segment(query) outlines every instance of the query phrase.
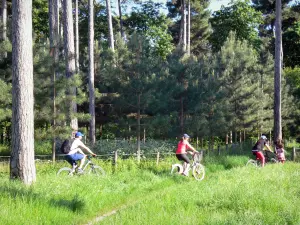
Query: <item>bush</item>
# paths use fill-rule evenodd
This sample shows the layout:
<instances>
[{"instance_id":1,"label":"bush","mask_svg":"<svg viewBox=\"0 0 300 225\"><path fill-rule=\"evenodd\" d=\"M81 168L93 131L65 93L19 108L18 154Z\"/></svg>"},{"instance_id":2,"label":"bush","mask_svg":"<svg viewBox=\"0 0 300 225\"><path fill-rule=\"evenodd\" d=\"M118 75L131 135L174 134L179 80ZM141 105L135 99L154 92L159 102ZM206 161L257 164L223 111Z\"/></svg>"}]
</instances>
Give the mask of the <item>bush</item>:
<instances>
[{"instance_id":1,"label":"bush","mask_svg":"<svg viewBox=\"0 0 300 225\"><path fill-rule=\"evenodd\" d=\"M47 155L52 153L52 144L51 140L45 140L43 141L35 141L35 155Z\"/></svg>"},{"instance_id":2,"label":"bush","mask_svg":"<svg viewBox=\"0 0 300 225\"><path fill-rule=\"evenodd\" d=\"M10 154L10 147L7 145L0 145L0 155L3 156L9 156Z\"/></svg>"}]
</instances>

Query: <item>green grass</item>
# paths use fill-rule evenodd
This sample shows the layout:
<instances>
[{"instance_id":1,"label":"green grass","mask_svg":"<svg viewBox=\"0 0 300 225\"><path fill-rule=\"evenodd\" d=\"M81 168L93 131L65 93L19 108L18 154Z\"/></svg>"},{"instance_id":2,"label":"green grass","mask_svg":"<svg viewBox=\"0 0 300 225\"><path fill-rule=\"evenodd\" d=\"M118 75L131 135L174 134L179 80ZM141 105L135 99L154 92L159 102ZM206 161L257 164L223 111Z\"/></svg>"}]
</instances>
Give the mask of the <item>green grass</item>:
<instances>
[{"instance_id":1,"label":"green grass","mask_svg":"<svg viewBox=\"0 0 300 225\"><path fill-rule=\"evenodd\" d=\"M163 190L154 196L148 196L135 205L124 210L119 211L118 213L101 221L101 224L209 224L300 224L300 215L298 207L300 204L300 193L298 185L300 181L299 164L288 163L285 165L267 165L264 169L249 168L243 167L220 171L211 174L201 183L191 180L177 184L164 191Z\"/></svg>"},{"instance_id":2,"label":"green grass","mask_svg":"<svg viewBox=\"0 0 300 225\"><path fill-rule=\"evenodd\" d=\"M28 188L19 182L9 180L7 171L0 169L0 224L31 224L86 224L96 218L113 210L117 210L116 214L110 216L94 224L300 224L300 215L298 208L300 204L300 192L298 188L300 181L300 165L295 163L287 163L283 165L268 165L264 168L248 168L244 166L248 158L237 156L223 157L207 157L204 162L206 169L206 178L200 182L196 181L191 177L185 177L169 174L171 164L177 161L173 158L164 159L157 167L155 161L144 161L139 165L132 159L119 161L117 169L113 169L110 162L96 161L107 171L108 175L101 178L85 175L72 177L66 180L55 176L56 170L68 164L62 163L53 164L37 163L37 182Z\"/></svg>"}]
</instances>

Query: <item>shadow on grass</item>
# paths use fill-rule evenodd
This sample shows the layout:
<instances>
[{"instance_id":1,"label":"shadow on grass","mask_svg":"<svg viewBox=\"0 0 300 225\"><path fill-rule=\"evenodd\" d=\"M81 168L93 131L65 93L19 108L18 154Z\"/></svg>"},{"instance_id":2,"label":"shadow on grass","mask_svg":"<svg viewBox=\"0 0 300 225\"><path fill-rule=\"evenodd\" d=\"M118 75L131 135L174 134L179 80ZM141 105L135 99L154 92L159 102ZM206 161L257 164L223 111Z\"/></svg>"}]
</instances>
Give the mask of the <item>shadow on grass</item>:
<instances>
[{"instance_id":1,"label":"shadow on grass","mask_svg":"<svg viewBox=\"0 0 300 225\"><path fill-rule=\"evenodd\" d=\"M86 205L86 204L83 198L82 200L78 195L76 195L70 200L62 199L55 199L53 198L49 200L47 199L42 195L38 193L34 192L33 188L31 187L26 187L21 183L12 185L20 185L18 186L10 186L6 185L0 186L0 193L15 200L17 202L22 202L22 204L32 204L32 202L37 202L35 203L43 202L47 202L50 206L67 208L68 209L74 212L85 210L84 209Z\"/></svg>"},{"instance_id":2,"label":"shadow on grass","mask_svg":"<svg viewBox=\"0 0 300 225\"><path fill-rule=\"evenodd\" d=\"M85 209L86 205L85 201L82 199L77 195L75 195L72 200L60 199L51 199L50 202L51 205L57 207L63 207L68 209L74 212L81 212Z\"/></svg>"}]
</instances>

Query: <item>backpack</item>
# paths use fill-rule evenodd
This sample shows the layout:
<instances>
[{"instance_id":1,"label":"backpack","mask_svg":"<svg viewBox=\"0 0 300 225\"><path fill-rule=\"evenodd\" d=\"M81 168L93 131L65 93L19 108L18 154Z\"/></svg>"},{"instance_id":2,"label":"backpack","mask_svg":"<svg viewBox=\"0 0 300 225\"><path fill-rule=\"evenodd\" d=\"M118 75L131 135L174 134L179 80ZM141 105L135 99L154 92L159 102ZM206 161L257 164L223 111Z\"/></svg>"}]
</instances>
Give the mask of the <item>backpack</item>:
<instances>
[{"instance_id":1,"label":"backpack","mask_svg":"<svg viewBox=\"0 0 300 225\"><path fill-rule=\"evenodd\" d=\"M68 154L70 152L72 144L73 144L74 140L75 139L66 139L62 144L60 150L62 154Z\"/></svg>"}]
</instances>

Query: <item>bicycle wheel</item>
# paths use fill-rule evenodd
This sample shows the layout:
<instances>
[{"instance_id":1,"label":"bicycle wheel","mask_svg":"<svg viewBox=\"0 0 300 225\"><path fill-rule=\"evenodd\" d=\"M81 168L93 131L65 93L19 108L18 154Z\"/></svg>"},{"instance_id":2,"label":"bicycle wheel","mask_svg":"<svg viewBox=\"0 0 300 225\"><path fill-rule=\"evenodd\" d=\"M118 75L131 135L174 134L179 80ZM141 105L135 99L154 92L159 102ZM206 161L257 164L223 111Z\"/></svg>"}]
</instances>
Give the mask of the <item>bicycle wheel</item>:
<instances>
[{"instance_id":1,"label":"bicycle wheel","mask_svg":"<svg viewBox=\"0 0 300 225\"><path fill-rule=\"evenodd\" d=\"M256 160L250 159L246 164L246 166L252 166L257 167L258 165Z\"/></svg>"},{"instance_id":2,"label":"bicycle wheel","mask_svg":"<svg viewBox=\"0 0 300 225\"><path fill-rule=\"evenodd\" d=\"M199 163L198 163L194 166L193 167L193 172L192 170L194 178L199 181L203 180L205 176L205 169L203 165Z\"/></svg>"},{"instance_id":3,"label":"bicycle wheel","mask_svg":"<svg viewBox=\"0 0 300 225\"><path fill-rule=\"evenodd\" d=\"M183 166L180 164L173 164L171 170L171 174L182 174L183 172Z\"/></svg>"},{"instance_id":4,"label":"bicycle wheel","mask_svg":"<svg viewBox=\"0 0 300 225\"><path fill-rule=\"evenodd\" d=\"M276 158L271 158L269 162L274 164L279 162L277 161L279 160L274 159Z\"/></svg>"},{"instance_id":5,"label":"bicycle wheel","mask_svg":"<svg viewBox=\"0 0 300 225\"><path fill-rule=\"evenodd\" d=\"M73 176L73 173L71 168L65 167L63 168L62 168L57 172L57 176L66 177Z\"/></svg>"},{"instance_id":6,"label":"bicycle wheel","mask_svg":"<svg viewBox=\"0 0 300 225\"><path fill-rule=\"evenodd\" d=\"M93 174L97 176L103 176L105 175L105 171L99 166L93 165L95 166L91 166L91 168L89 170L88 174Z\"/></svg>"}]
</instances>

